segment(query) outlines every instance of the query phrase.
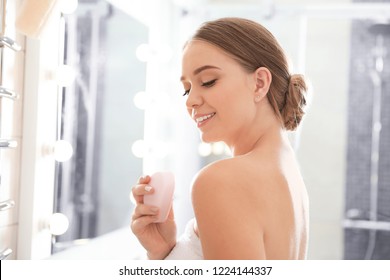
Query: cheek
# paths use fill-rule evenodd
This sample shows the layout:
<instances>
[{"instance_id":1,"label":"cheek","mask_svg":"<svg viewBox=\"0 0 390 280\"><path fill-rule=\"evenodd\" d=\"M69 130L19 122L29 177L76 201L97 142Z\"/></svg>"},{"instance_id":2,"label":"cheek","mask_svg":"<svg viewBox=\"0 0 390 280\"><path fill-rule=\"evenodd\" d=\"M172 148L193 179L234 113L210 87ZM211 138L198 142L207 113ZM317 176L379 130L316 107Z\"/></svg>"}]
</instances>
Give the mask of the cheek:
<instances>
[{"instance_id":1,"label":"cheek","mask_svg":"<svg viewBox=\"0 0 390 280\"><path fill-rule=\"evenodd\" d=\"M213 102L214 104L222 109L230 107L233 101L234 103L237 98L236 89L229 84L225 84L217 87L213 90L212 94L209 95L210 99L210 102Z\"/></svg>"},{"instance_id":2,"label":"cheek","mask_svg":"<svg viewBox=\"0 0 390 280\"><path fill-rule=\"evenodd\" d=\"M256 107L254 102L246 92L241 91L237 91L225 97L220 100L221 108L225 108L221 112L221 117L223 115L224 120L227 122L232 129L237 129L243 126L248 123L251 123L256 114Z\"/></svg>"},{"instance_id":3,"label":"cheek","mask_svg":"<svg viewBox=\"0 0 390 280\"><path fill-rule=\"evenodd\" d=\"M220 110L227 113L231 117L236 117L242 114L250 104L249 101L249 97L248 93L244 91L242 87L238 87L233 84L220 89L219 89L215 96L216 97L214 101L217 105Z\"/></svg>"}]
</instances>

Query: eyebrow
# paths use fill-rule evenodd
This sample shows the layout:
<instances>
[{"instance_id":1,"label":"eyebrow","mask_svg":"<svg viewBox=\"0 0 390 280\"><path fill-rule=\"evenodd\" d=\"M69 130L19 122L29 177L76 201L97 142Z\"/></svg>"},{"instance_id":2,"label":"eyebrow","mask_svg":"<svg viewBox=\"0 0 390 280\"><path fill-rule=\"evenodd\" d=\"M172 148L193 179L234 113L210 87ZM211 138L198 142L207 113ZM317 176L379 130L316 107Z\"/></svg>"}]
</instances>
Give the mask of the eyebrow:
<instances>
[{"instance_id":1,"label":"eyebrow","mask_svg":"<svg viewBox=\"0 0 390 280\"><path fill-rule=\"evenodd\" d=\"M202 66L198 68L193 71L193 75L197 75L203 71L206 70L211 69L215 69L222 70L219 67L211 65L205 65L203 66ZM180 79L181 81L185 80L185 78L183 75Z\"/></svg>"}]
</instances>

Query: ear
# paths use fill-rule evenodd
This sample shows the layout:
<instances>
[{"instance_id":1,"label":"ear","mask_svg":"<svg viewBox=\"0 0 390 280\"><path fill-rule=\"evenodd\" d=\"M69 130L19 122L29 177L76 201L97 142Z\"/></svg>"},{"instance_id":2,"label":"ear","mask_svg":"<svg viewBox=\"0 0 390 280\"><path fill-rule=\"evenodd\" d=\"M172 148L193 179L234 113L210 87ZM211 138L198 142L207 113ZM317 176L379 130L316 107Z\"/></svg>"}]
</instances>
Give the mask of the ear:
<instances>
[{"instance_id":1,"label":"ear","mask_svg":"<svg viewBox=\"0 0 390 280\"><path fill-rule=\"evenodd\" d=\"M255 84L255 89L254 93L255 97L255 102L258 102L262 100L267 94L269 90L272 80L272 75L270 71L265 67L260 67L254 72Z\"/></svg>"}]
</instances>

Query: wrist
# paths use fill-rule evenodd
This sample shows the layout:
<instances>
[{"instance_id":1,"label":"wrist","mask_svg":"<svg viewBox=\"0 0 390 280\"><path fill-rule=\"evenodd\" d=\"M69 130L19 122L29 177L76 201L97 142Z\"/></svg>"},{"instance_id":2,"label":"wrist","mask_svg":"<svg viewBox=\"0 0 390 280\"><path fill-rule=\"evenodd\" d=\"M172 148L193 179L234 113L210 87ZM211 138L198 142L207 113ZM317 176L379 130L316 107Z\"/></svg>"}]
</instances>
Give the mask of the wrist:
<instances>
[{"instance_id":1,"label":"wrist","mask_svg":"<svg viewBox=\"0 0 390 280\"><path fill-rule=\"evenodd\" d=\"M147 259L150 260L162 260L165 258L161 256L163 255L150 254L152 253L147 252Z\"/></svg>"},{"instance_id":2,"label":"wrist","mask_svg":"<svg viewBox=\"0 0 390 280\"><path fill-rule=\"evenodd\" d=\"M147 258L150 260L162 260L166 258L172 250L175 247L176 243L169 248L166 248L165 250L158 252L152 252L148 251L147 254Z\"/></svg>"}]
</instances>

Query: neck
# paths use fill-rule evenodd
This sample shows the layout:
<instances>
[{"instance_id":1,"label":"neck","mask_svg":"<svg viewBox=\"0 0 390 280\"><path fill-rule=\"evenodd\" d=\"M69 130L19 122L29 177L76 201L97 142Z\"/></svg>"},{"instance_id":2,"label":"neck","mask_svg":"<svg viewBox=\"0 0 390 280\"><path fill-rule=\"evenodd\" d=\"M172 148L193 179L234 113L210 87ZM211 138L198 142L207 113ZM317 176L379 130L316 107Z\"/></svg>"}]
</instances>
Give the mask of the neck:
<instances>
[{"instance_id":1,"label":"neck","mask_svg":"<svg viewBox=\"0 0 390 280\"><path fill-rule=\"evenodd\" d=\"M281 142L287 137L284 130L281 125L279 120L270 107L271 110L265 110L266 112L260 116L257 116L254 120L252 124L248 125L248 127L240 133L240 135L230 143L226 143L231 149L233 157L247 154L255 150L265 146L268 143L274 145Z\"/></svg>"},{"instance_id":2,"label":"neck","mask_svg":"<svg viewBox=\"0 0 390 280\"><path fill-rule=\"evenodd\" d=\"M269 143L272 145L283 142L286 137L284 130L280 127L271 126L266 130L256 136L250 137L246 137L244 141L242 140L237 144L229 145L231 151L233 156L234 157L243 155L248 154L265 146Z\"/></svg>"}]
</instances>

